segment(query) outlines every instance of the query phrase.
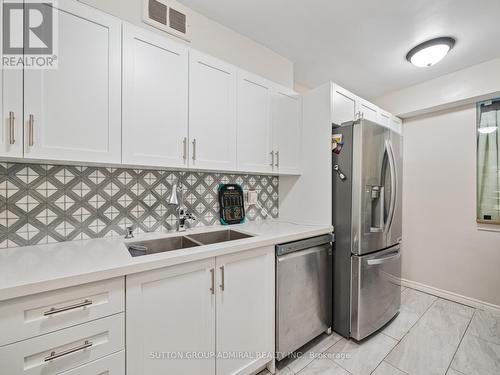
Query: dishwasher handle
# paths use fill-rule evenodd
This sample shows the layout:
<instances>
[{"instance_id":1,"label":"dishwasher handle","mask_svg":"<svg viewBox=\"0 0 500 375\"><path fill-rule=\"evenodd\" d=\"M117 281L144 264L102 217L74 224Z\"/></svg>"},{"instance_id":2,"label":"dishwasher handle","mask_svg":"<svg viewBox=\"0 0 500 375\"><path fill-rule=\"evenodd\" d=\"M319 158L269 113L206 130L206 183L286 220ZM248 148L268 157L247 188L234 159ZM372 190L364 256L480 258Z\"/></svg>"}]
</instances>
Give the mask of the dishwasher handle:
<instances>
[{"instance_id":1,"label":"dishwasher handle","mask_svg":"<svg viewBox=\"0 0 500 375\"><path fill-rule=\"evenodd\" d=\"M289 243L278 245L276 247L276 255L280 256L291 253L323 245L330 244L334 242L334 238L332 234L324 235L307 239Z\"/></svg>"}]
</instances>

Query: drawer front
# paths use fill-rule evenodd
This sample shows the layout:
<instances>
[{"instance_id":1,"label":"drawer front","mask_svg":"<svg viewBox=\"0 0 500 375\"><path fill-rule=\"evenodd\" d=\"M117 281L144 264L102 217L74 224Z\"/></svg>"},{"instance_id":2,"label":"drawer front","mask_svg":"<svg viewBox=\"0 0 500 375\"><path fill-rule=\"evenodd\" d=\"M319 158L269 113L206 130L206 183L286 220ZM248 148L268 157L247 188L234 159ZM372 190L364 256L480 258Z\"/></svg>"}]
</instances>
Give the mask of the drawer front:
<instances>
[{"instance_id":1,"label":"drawer front","mask_svg":"<svg viewBox=\"0 0 500 375\"><path fill-rule=\"evenodd\" d=\"M93 362L84 365L59 374L60 375L125 375L125 351L121 351L114 354L97 360Z\"/></svg>"},{"instance_id":2,"label":"drawer front","mask_svg":"<svg viewBox=\"0 0 500 375\"><path fill-rule=\"evenodd\" d=\"M0 362L2 366L2 373L14 375L48 375L57 374L83 365L124 349L124 338L125 334L124 323L124 313L115 315L34 338L6 346L0 347Z\"/></svg>"},{"instance_id":3,"label":"drawer front","mask_svg":"<svg viewBox=\"0 0 500 375\"><path fill-rule=\"evenodd\" d=\"M0 302L0 346L12 343L104 317L124 311L124 277L112 279L38 294Z\"/></svg>"}]
</instances>

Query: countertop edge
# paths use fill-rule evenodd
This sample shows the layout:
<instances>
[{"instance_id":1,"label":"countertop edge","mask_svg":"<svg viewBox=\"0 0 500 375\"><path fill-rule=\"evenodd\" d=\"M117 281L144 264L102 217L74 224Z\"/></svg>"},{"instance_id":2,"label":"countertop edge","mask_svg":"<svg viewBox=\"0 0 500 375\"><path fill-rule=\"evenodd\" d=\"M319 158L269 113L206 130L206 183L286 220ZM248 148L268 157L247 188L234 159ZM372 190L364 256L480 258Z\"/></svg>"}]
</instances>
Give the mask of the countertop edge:
<instances>
[{"instance_id":1,"label":"countertop edge","mask_svg":"<svg viewBox=\"0 0 500 375\"><path fill-rule=\"evenodd\" d=\"M319 226L315 228L311 226L306 230L302 230L296 233L277 235L258 235L250 239L239 240L234 243L226 243L222 246L210 245L200 251L179 250L178 255L166 258L158 257L158 259L151 257L150 261L134 264L129 264L112 268L108 268L85 273L38 281L31 283L21 284L3 288L0 285L0 301L3 301L74 286L110 279L177 265L193 261L245 251L268 246L274 246L281 243L290 242L310 237L318 236L332 232L333 228L328 226Z\"/></svg>"}]
</instances>

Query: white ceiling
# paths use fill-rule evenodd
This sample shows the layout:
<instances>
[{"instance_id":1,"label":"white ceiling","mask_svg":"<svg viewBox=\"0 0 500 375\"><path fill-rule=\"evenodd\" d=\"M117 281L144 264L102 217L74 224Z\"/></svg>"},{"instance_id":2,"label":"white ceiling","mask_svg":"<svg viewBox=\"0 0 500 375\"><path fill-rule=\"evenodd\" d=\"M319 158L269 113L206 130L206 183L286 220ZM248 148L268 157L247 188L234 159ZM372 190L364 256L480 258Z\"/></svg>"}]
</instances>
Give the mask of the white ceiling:
<instances>
[{"instance_id":1,"label":"white ceiling","mask_svg":"<svg viewBox=\"0 0 500 375\"><path fill-rule=\"evenodd\" d=\"M309 87L314 87L331 80L369 99L397 89L406 87L500 56L500 0L251 0L178 0L185 5L271 49L294 62L296 82ZM454 36L458 43L445 60L435 66L423 69L414 67L405 60L406 53L417 44L437 36Z\"/></svg>"}]
</instances>

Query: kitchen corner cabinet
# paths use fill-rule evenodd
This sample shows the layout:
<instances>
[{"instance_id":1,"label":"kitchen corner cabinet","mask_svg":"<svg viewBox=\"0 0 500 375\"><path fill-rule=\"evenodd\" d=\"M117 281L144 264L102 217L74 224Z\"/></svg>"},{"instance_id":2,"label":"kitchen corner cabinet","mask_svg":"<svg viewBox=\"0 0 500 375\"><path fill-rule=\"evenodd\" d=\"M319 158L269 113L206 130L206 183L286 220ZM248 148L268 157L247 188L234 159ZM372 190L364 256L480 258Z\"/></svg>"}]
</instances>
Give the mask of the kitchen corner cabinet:
<instances>
[{"instance_id":1,"label":"kitchen corner cabinet","mask_svg":"<svg viewBox=\"0 0 500 375\"><path fill-rule=\"evenodd\" d=\"M23 105L23 94L22 90L23 74L22 70L14 70L0 69L0 118L2 118L0 130L0 156L7 157L23 157ZM3 28L0 27L0 61L3 61ZM0 1L0 19L3 19L3 5L4 1Z\"/></svg>"},{"instance_id":2,"label":"kitchen corner cabinet","mask_svg":"<svg viewBox=\"0 0 500 375\"><path fill-rule=\"evenodd\" d=\"M188 47L134 25L124 24L123 29L123 135L122 160L124 164L133 164L164 167L187 167L188 163Z\"/></svg>"},{"instance_id":3,"label":"kitchen corner cabinet","mask_svg":"<svg viewBox=\"0 0 500 375\"><path fill-rule=\"evenodd\" d=\"M274 158L272 122L271 117L271 86L270 82L252 74L240 70L238 75L237 110L237 154L238 170L242 171L262 173L272 173L274 165L272 161Z\"/></svg>"},{"instance_id":4,"label":"kitchen corner cabinet","mask_svg":"<svg viewBox=\"0 0 500 375\"><path fill-rule=\"evenodd\" d=\"M302 134L301 103L300 96L294 92L285 88L279 87L274 90L272 97L272 118L274 137L274 155L273 159L274 171L280 174L301 174L301 154Z\"/></svg>"},{"instance_id":5,"label":"kitchen corner cabinet","mask_svg":"<svg viewBox=\"0 0 500 375\"><path fill-rule=\"evenodd\" d=\"M58 68L51 70L24 70L24 117L25 135L24 156L32 159L117 163L121 163L121 21L107 14L74 1L59 1L56 6L58 21L58 48L57 52Z\"/></svg>"},{"instance_id":6,"label":"kitchen corner cabinet","mask_svg":"<svg viewBox=\"0 0 500 375\"><path fill-rule=\"evenodd\" d=\"M126 307L127 347L127 372L132 375L139 374L157 375L169 373L181 375L203 374L210 375L249 374L268 363L272 358L247 358L225 359L212 356L205 358L168 358L169 354L191 353L254 352L274 352L274 251L272 246L219 257L202 260L128 276L126 281L127 293Z\"/></svg>"},{"instance_id":7,"label":"kitchen corner cabinet","mask_svg":"<svg viewBox=\"0 0 500 375\"><path fill-rule=\"evenodd\" d=\"M195 168L221 170L236 170L236 98L237 76L235 67L210 56L191 50L190 54L189 93L189 123L190 145L190 167Z\"/></svg>"}]
</instances>

